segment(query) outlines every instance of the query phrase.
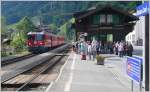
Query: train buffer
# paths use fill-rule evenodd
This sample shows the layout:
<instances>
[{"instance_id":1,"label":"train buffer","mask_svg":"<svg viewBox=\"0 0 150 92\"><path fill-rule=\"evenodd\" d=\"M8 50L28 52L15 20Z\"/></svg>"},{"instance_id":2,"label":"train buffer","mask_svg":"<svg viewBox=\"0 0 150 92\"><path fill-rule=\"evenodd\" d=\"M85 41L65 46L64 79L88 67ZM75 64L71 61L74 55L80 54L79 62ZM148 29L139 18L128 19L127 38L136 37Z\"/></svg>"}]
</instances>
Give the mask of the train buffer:
<instances>
[{"instance_id":1,"label":"train buffer","mask_svg":"<svg viewBox=\"0 0 150 92\"><path fill-rule=\"evenodd\" d=\"M98 65L97 66L96 61L88 60L81 60L81 56L72 52L71 52L68 57L67 61L62 68L61 67L60 73L58 77L55 81L51 82L51 83L46 90L46 92L130 92L131 90L123 85L115 78L113 73L109 71L108 67L105 66L107 65Z\"/></svg>"}]
</instances>

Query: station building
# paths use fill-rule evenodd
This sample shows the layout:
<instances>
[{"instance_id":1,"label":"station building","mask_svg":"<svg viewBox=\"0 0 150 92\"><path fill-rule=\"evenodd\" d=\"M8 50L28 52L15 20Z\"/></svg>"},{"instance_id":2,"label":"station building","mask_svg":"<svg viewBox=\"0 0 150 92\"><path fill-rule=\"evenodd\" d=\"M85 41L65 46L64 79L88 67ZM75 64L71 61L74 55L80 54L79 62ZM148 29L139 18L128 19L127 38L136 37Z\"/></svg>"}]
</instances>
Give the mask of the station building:
<instances>
[{"instance_id":1,"label":"station building","mask_svg":"<svg viewBox=\"0 0 150 92\"><path fill-rule=\"evenodd\" d=\"M86 41L90 41L94 38L99 41L107 42L108 41L118 41L125 40L125 37L128 33L133 31L134 27L135 24L138 19L139 18L135 16L131 14L130 14L126 11L122 10L124 9L119 9L115 8L110 5L104 5L106 6L102 6L94 7L88 10L80 12L76 12L74 15L75 19L75 24L74 22L73 26L75 29L76 36L76 40L80 40L80 37L81 35L86 33L88 35L84 37Z\"/></svg>"}]
</instances>

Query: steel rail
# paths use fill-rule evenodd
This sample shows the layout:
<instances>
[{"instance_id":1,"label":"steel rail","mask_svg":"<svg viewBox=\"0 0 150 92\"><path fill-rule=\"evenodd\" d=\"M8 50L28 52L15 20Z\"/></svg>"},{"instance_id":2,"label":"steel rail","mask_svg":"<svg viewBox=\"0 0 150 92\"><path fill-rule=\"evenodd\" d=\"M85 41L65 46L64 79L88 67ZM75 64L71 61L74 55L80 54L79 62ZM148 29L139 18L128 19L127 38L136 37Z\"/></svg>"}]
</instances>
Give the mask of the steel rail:
<instances>
[{"instance_id":1,"label":"steel rail","mask_svg":"<svg viewBox=\"0 0 150 92\"><path fill-rule=\"evenodd\" d=\"M11 59L3 60L1 62L1 66L3 66L16 62L26 59L27 59L31 57L36 56L36 54L27 54L27 55L16 57Z\"/></svg>"},{"instance_id":2,"label":"steel rail","mask_svg":"<svg viewBox=\"0 0 150 92\"><path fill-rule=\"evenodd\" d=\"M20 74L21 74L30 70L39 65L44 63L51 58L55 57L55 55L50 56L52 57L47 58L44 60L40 62L35 63L34 61L31 65L24 66L26 67L23 68L30 67L28 69L24 70L21 69L17 71L16 70L14 74L14 71L12 75L8 75L8 74L4 76L1 77L1 83L3 83L19 75Z\"/></svg>"}]
</instances>

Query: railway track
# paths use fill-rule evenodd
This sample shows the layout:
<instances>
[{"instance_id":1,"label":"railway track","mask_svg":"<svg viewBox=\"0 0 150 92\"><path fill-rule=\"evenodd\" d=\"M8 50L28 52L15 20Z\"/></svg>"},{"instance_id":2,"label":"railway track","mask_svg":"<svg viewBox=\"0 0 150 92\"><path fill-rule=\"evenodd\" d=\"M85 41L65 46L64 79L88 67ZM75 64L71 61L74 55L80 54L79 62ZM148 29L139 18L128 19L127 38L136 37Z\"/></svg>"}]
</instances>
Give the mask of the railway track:
<instances>
[{"instance_id":1,"label":"railway track","mask_svg":"<svg viewBox=\"0 0 150 92\"><path fill-rule=\"evenodd\" d=\"M1 67L3 67L10 64L24 60L38 55L40 54L35 54L31 53L29 54L17 57L11 59L1 60ZM52 50L55 49L54 47Z\"/></svg>"},{"instance_id":2,"label":"railway track","mask_svg":"<svg viewBox=\"0 0 150 92\"><path fill-rule=\"evenodd\" d=\"M14 63L15 62L21 61L25 59L27 59L31 57L38 55L36 54L28 54L23 56L22 56L10 59L4 60L1 61L1 65L2 67L7 65L10 64Z\"/></svg>"},{"instance_id":3,"label":"railway track","mask_svg":"<svg viewBox=\"0 0 150 92\"><path fill-rule=\"evenodd\" d=\"M60 54L57 54L47 59L42 63L40 63L37 65L31 68L30 70L23 72L22 73L12 77L13 78L10 78L7 80L1 82L2 88L5 87L5 82L6 82L22 74L24 74L29 73L34 74L29 80L24 83L18 88L14 91L25 91L29 89L32 84L30 83L37 78L39 76L45 72L49 69L53 68L62 58L66 56L66 54L64 54L64 52ZM66 52L65 53L69 51L67 50L63 50ZM37 70L37 71L34 70L38 69Z\"/></svg>"},{"instance_id":4,"label":"railway track","mask_svg":"<svg viewBox=\"0 0 150 92\"><path fill-rule=\"evenodd\" d=\"M20 66L18 68L14 68L14 70L12 67L11 71L9 71L5 73L1 76L1 83L5 83L4 82L13 78L20 74L25 72L40 64L41 64L47 60L51 59L51 57L55 55L57 52L57 54L60 53L67 48L70 48L70 45L66 44L68 45L65 45L59 48L57 48L51 51L53 53L47 52L49 53L44 53L37 56L34 57L36 58L33 57L30 59L22 61L25 63L21 64L21 61L18 65ZM3 67L6 68L8 67Z\"/></svg>"},{"instance_id":5,"label":"railway track","mask_svg":"<svg viewBox=\"0 0 150 92\"><path fill-rule=\"evenodd\" d=\"M45 66L41 69L40 69L38 73L37 73L31 78L21 86L15 91L27 91L30 87L32 81L34 80L43 73L49 69L53 67L54 67L54 65L60 61L63 57L64 56L58 56L56 60L53 62L48 62L46 66Z\"/></svg>"}]
</instances>

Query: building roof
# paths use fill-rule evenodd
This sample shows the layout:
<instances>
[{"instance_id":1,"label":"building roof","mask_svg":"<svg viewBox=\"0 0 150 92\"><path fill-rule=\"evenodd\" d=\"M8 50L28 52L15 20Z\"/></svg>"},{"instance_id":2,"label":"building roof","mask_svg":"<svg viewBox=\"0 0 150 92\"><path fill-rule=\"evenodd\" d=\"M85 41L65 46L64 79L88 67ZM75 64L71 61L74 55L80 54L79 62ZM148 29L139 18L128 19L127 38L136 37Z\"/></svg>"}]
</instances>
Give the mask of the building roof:
<instances>
[{"instance_id":1,"label":"building roof","mask_svg":"<svg viewBox=\"0 0 150 92\"><path fill-rule=\"evenodd\" d=\"M121 9L119 9L115 8L110 5L104 5L106 6L101 6L94 9L92 9L80 12L76 12L74 15L74 18L75 16L76 20L79 20L87 17L93 15L98 12L104 12L111 13L111 12L120 14L125 16L128 20L128 23L130 21L134 21L139 20L139 18L129 13L128 12Z\"/></svg>"}]
</instances>

